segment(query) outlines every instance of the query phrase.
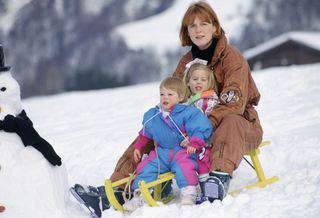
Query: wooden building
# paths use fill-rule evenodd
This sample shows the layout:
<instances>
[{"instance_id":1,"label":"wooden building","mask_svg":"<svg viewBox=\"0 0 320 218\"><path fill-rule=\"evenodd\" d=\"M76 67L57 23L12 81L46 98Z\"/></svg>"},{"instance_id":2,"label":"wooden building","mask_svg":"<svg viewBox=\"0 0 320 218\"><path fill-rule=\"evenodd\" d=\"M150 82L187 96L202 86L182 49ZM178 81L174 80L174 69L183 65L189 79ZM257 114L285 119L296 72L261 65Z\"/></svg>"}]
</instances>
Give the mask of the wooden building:
<instances>
[{"instance_id":1,"label":"wooden building","mask_svg":"<svg viewBox=\"0 0 320 218\"><path fill-rule=\"evenodd\" d=\"M299 65L304 64L315 63L320 62L320 32L288 32L257 46L252 48L245 51L244 54L252 70L257 70L270 67L277 66Z\"/></svg>"}]
</instances>

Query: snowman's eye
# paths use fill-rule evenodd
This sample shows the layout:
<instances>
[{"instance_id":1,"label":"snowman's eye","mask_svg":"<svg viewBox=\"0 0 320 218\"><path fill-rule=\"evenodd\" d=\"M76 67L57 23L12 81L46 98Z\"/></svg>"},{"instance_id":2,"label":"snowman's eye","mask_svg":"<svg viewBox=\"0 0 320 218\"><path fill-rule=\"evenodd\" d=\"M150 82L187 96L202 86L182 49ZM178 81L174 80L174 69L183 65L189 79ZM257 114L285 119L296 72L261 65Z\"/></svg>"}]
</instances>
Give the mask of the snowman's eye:
<instances>
[{"instance_id":1,"label":"snowman's eye","mask_svg":"<svg viewBox=\"0 0 320 218\"><path fill-rule=\"evenodd\" d=\"M1 90L3 93L6 89L6 87L1 87L0 91Z\"/></svg>"}]
</instances>

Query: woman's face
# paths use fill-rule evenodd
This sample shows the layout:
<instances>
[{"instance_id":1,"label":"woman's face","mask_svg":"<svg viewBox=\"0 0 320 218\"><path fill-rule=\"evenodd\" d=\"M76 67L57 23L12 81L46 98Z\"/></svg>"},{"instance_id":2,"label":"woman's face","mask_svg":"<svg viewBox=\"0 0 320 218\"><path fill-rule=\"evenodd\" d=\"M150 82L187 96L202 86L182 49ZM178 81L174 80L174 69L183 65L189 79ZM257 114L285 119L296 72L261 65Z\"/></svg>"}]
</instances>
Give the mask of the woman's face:
<instances>
[{"instance_id":1,"label":"woman's face","mask_svg":"<svg viewBox=\"0 0 320 218\"><path fill-rule=\"evenodd\" d=\"M189 87L192 94L200 93L209 89L209 85L208 74L206 71L202 70L198 69L200 70L195 70L193 71L189 81L188 84Z\"/></svg>"},{"instance_id":2,"label":"woman's face","mask_svg":"<svg viewBox=\"0 0 320 218\"><path fill-rule=\"evenodd\" d=\"M205 49L209 47L212 41L212 38L213 34L216 30L215 26L213 24L206 21L203 21L196 17L193 23L189 25L188 26L188 33L191 40L195 45L197 45L200 50L201 50Z\"/></svg>"}]
</instances>

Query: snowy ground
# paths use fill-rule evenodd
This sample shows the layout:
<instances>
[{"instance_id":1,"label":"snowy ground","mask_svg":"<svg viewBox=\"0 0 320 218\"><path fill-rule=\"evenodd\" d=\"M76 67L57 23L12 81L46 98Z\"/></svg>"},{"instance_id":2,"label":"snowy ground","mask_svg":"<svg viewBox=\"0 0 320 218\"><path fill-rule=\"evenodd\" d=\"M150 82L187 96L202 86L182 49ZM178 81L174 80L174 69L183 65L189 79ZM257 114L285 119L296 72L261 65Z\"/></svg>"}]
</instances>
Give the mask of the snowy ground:
<instances>
[{"instance_id":1,"label":"snowy ground","mask_svg":"<svg viewBox=\"0 0 320 218\"><path fill-rule=\"evenodd\" d=\"M0 131L0 163L3 168L0 172L1 185L10 190L18 185L22 185L29 182L28 189L21 193L13 196L4 195L0 191L0 203L6 205L7 209L0 217L9 218L41 218L45 217L66 218L85 218L90 216L74 200L67 192L68 187L75 183L101 185L112 172L116 162L119 157L139 131L144 111L158 102L158 83L151 83L142 85L97 91L76 92L47 97L36 97L24 100L23 106L33 121L38 132L54 146L58 154L62 157L64 164L63 168L53 169L42 157L36 158L30 156L16 155L16 149L27 149L32 153L38 152L29 148L24 148L20 141L14 135ZM133 218L164 218L175 217L179 218L204 217L306 217L311 218L319 217L320 211L320 154L319 150L320 140L319 132L320 126L320 76L319 72L320 64L277 68L260 71L253 74L262 96L260 104L258 108L265 133L264 138L272 141L271 145L263 148L260 158L267 176L277 175L281 180L263 189L256 188L244 192L235 197L228 196L223 202L205 203L199 206L181 206L175 203L154 208L146 205L131 214L123 214L112 209L103 213L103 217L114 218L128 217ZM255 180L255 175L251 168L243 160L232 181L231 190ZM58 192L53 197L35 193L46 193L46 190L38 190L38 180L46 181L47 174L51 174L50 183L46 184L49 190L57 186ZM10 160L10 171L17 171L21 176L13 182L1 175L5 172ZM15 203L8 203L13 197L16 203L21 200L27 200L33 203L22 208L15 208ZM53 205L53 210L48 210L45 204L49 197L60 201ZM26 164L36 168L40 165L42 170L31 173L27 170L20 167ZM37 210L34 216L16 216L30 210ZM6 141L10 141L14 148L4 147ZM19 209L21 213L13 212ZM30 183L30 178L35 181ZM4 157L3 152L8 153ZM43 170L43 164L47 165Z\"/></svg>"}]
</instances>

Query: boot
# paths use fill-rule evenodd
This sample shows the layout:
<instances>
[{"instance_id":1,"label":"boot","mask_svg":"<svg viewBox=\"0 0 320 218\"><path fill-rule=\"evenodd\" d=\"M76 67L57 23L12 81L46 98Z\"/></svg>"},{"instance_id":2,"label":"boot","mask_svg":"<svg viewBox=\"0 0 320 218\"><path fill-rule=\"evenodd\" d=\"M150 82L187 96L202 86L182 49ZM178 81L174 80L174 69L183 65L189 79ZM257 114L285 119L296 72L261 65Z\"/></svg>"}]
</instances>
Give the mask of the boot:
<instances>
[{"instance_id":1,"label":"boot","mask_svg":"<svg viewBox=\"0 0 320 218\"><path fill-rule=\"evenodd\" d=\"M110 208L110 204L107 198L105 191L105 186L100 186L96 189L98 189L101 201L102 207L102 211L103 211Z\"/></svg>"},{"instance_id":2,"label":"boot","mask_svg":"<svg viewBox=\"0 0 320 218\"><path fill-rule=\"evenodd\" d=\"M204 173L206 174L200 174L198 175L200 190L200 194L199 192L196 200L196 204L200 204L208 200L208 199L204 194L204 187L206 182L209 177L209 173Z\"/></svg>"},{"instance_id":3,"label":"boot","mask_svg":"<svg viewBox=\"0 0 320 218\"><path fill-rule=\"evenodd\" d=\"M85 188L79 184L77 184L73 187L72 187L69 189L72 195L82 204L88 209L92 217L96 218L101 217L100 198L100 194L98 189L94 187L90 186L89 186Z\"/></svg>"},{"instance_id":4,"label":"boot","mask_svg":"<svg viewBox=\"0 0 320 218\"><path fill-rule=\"evenodd\" d=\"M132 199L127 201L123 204L123 208L128 211L133 211L142 206L143 206L144 202L144 200L139 189L138 189L134 191L134 195Z\"/></svg>"},{"instance_id":5,"label":"boot","mask_svg":"<svg viewBox=\"0 0 320 218\"><path fill-rule=\"evenodd\" d=\"M181 188L181 205L192 205L196 203L197 192L196 187L197 186L188 186Z\"/></svg>"},{"instance_id":6,"label":"boot","mask_svg":"<svg viewBox=\"0 0 320 218\"><path fill-rule=\"evenodd\" d=\"M231 178L229 174L224 172L218 171L213 171L209 173L209 177L205 183L204 186L204 193L205 197L207 197L210 202L212 202L217 199L222 201L225 196L227 195Z\"/></svg>"}]
</instances>

